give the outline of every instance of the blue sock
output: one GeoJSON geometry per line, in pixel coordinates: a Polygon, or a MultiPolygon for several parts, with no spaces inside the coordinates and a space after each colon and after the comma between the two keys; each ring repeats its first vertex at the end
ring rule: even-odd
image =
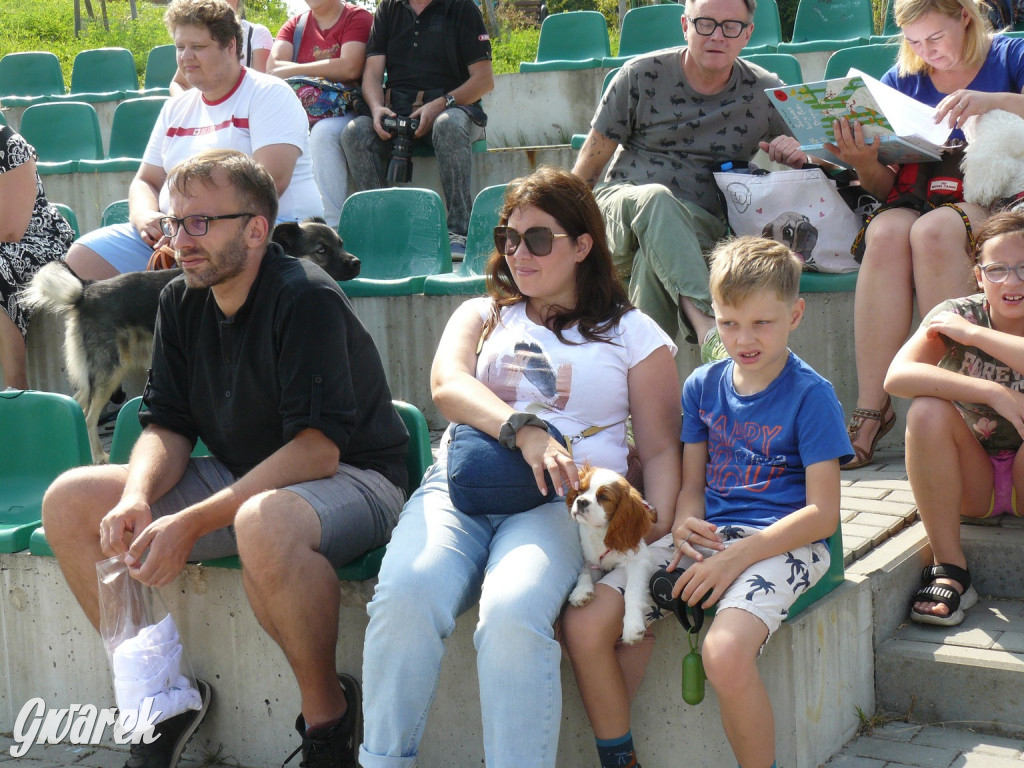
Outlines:
{"type": "Polygon", "coordinates": [[[639,768],[633,742],[631,730],[622,736],[614,739],[596,739],[597,747],[601,768],[639,768]]]}

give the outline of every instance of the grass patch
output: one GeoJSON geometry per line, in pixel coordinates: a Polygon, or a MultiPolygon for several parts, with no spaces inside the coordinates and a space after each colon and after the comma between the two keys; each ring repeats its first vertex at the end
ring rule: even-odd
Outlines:
{"type": "MultiPolygon", "coordinates": [[[[104,29],[98,1],[93,4],[97,17],[89,19],[82,3],[83,29],[78,39],[74,35],[73,3],[68,0],[0,0],[0,53],[43,50],[53,52],[60,62],[66,86],[69,86],[75,56],[82,50],[104,47],[123,47],[133,52],[140,83],[144,81],[146,58],[152,47],[172,42],[162,20],[167,5],[137,0],[138,19],[131,19],[129,0],[107,0],[109,31],[104,29]]],[[[502,19],[504,31],[500,39],[492,41],[494,74],[518,72],[520,62],[535,60],[540,29],[530,25],[526,19],[502,19]]],[[[264,24],[274,35],[289,17],[283,0],[246,0],[245,13],[247,20],[264,24]]],[[[618,30],[610,30],[613,52],[618,48],[618,30]]]]}

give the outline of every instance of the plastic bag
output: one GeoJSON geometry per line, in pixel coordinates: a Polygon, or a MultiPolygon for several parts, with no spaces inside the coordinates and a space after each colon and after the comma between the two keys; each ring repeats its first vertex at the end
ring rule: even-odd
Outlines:
{"type": "Polygon", "coordinates": [[[155,724],[191,709],[202,709],[201,696],[181,643],[174,621],[158,591],[132,578],[127,567],[119,556],[98,562],[96,566],[99,590],[100,632],[110,665],[118,710],[118,726],[123,732],[142,735],[155,724]]]}

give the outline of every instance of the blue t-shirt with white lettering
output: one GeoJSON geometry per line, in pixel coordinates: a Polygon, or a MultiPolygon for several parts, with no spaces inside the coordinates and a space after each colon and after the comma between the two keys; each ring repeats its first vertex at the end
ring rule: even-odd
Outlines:
{"type": "Polygon", "coordinates": [[[732,383],[734,363],[730,358],[696,369],[685,381],[682,398],[683,414],[682,443],[708,443],[709,459],[706,472],[705,519],[719,526],[731,524],[765,528],[806,504],[805,467],[819,462],[837,459],[842,463],[853,456],[841,407],[831,384],[790,351],[785,368],[767,388],[751,396],[738,395],[732,383]]]}

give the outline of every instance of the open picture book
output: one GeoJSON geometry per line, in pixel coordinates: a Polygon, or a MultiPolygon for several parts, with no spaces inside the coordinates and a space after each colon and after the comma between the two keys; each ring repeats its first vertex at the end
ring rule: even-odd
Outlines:
{"type": "Polygon", "coordinates": [[[879,161],[886,164],[938,161],[951,129],[945,120],[939,124],[934,123],[935,109],[909,97],[856,69],[851,69],[846,77],[768,89],[765,92],[786,122],[793,136],[807,153],[840,165],[849,166],[824,148],[825,143],[834,143],[833,121],[840,118],[855,120],[862,125],[866,141],[880,141],[879,161]]]}

